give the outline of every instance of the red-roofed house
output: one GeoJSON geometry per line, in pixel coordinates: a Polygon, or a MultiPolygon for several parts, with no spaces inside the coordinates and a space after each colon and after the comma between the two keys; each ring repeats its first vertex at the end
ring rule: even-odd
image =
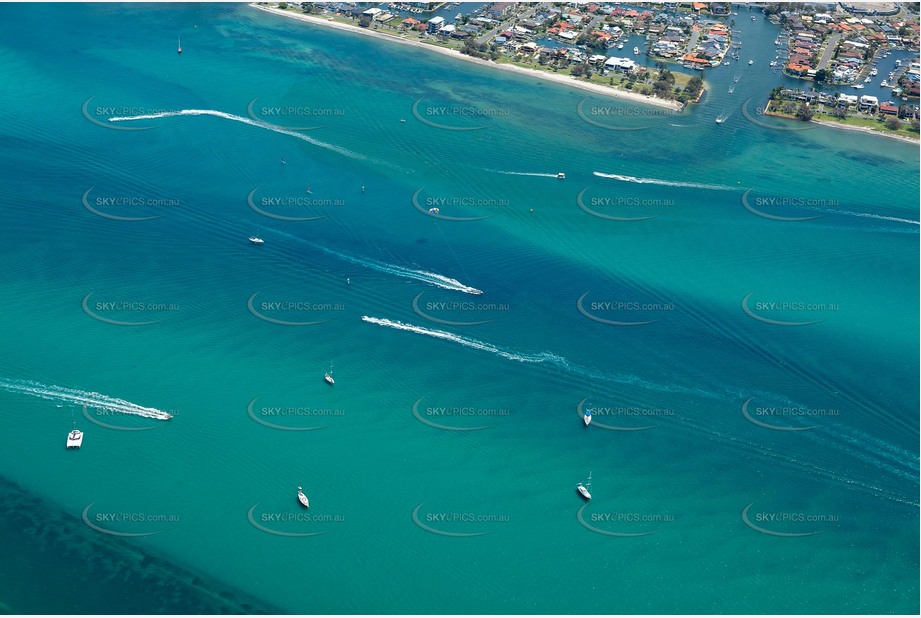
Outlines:
{"type": "Polygon", "coordinates": [[[884,102],[879,105],[879,114],[898,115],[898,106],[890,102],[884,102]]]}

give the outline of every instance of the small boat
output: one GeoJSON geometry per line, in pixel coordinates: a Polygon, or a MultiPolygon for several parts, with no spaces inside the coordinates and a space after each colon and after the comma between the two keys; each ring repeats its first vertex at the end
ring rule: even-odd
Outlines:
{"type": "Polygon", "coordinates": [[[884,87],[889,87],[889,85],[887,81],[885,80],[883,80],[880,85],[880,86],[886,88],[884,87]]]}
{"type": "Polygon", "coordinates": [[[639,54],[639,48],[635,46],[633,50],[633,52],[635,55],[639,54]]]}
{"type": "Polygon", "coordinates": [[[332,370],[332,364],[329,371],[325,373],[324,378],[324,379],[328,384],[333,385],[335,384],[335,381],[332,375],[333,371],[332,370]]]}
{"type": "Polygon", "coordinates": [[[619,43],[617,46],[618,51],[619,50],[622,50],[624,48],[624,44],[623,43],[619,43]]]}
{"type": "Polygon", "coordinates": [[[752,21],[756,21],[756,16],[752,16],[751,19],[752,21]]]}
{"type": "Polygon", "coordinates": [[[740,77],[741,76],[736,76],[733,81],[735,82],[733,83],[737,83],[739,81],[740,77]]]}
{"type": "Polygon", "coordinates": [[[81,447],[83,439],[83,432],[74,428],[68,433],[66,444],[66,448],[71,449],[77,449],[81,447]]]}
{"type": "Polygon", "coordinates": [[[728,91],[729,93],[733,93],[735,88],[735,84],[734,84],[730,86],[728,91]]]}
{"type": "Polygon", "coordinates": [[[878,70],[875,68],[873,68],[870,73],[871,76],[875,76],[878,74],[878,70]]]}
{"type": "Polygon", "coordinates": [[[748,62],[749,65],[752,65],[753,64],[753,60],[751,58],[748,62]]]}
{"type": "Polygon", "coordinates": [[[177,37],[178,44],[177,53],[181,55],[182,53],[181,41],[181,37],[177,37]]]}
{"type": "Polygon", "coordinates": [[[264,244],[264,240],[261,238],[257,236],[252,236],[248,238],[248,239],[250,243],[259,245],[260,244],[264,244]]]}
{"type": "Polygon", "coordinates": [[[303,506],[309,508],[309,502],[307,496],[303,492],[301,486],[298,486],[298,490],[297,494],[298,500],[303,506]]]}
{"type": "Polygon", "coordinates": [[[590,500],[592,496],[590,492],[591,482],[591,472],[590,472],[587,483],[587,486],[582,484],[581,482],[577,484],[577,490],[580,495],[587,500],[590,500]]]}
{"type": "Polygon", "coordinates": [[[862,84],[859,84],[851,86],[856,89],[862,89],[866,87],[862,84]]]}
{"type": "Polygon", "coordinates": [[[585,426],[587,426],[591,423],[592,417],[592,413],[590,409],[586,408],[583,415],[583,421],[585,426]]]}
{"type": "Polygon", "coordinates": [[[438,207],[433,207],[429,209],[428,212],[432,214],[437,214],[440,212],[438,207]]]}
{"type": "Polygon", "coordinates": [[[559,179],[564,179],[566,178],[565,173],[561,172],[559,172],[556,177],[559,179]]]}

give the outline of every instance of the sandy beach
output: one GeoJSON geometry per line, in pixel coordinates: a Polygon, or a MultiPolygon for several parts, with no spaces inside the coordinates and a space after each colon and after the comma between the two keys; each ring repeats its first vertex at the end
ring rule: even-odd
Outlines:
{"type": "Polygon", "coordinates": [[[811,120],[811,122],[822,126],[847,130],[861,132],[890,138],[905,141],[914,144],[919,144],[919,138],[913,138],[906,136],[893,134],[888,132],[879,131],[866,127],[861,127],[851,126],[832,121],[811,120]]]}
{"type": "Polygon", "coordinates": [[[509,64],[499,64],[465,55],[456,50],[426,44],[394,35],[345,24],[319,17],[283,10],[273,7],[251,4],[249,5],[254,8],[313,24],[345,31],[411,46],[434,52],[460,60],[474,63],[490,68],[513,72],[526,76],[552,82],[590,92],[596,94],[632,102],[675,110],[683,110],[683,105],[676,101],[668,101],[624,90],[620,90],[584,81],[571,76],[545,72],[509,64]]]}

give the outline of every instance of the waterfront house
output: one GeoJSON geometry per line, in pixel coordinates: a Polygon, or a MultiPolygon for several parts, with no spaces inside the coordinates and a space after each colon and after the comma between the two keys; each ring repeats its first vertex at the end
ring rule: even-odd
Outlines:
{"type": "Polygon", "coordinates": [[[609,57],[604,64],[604,70],[620,71],[626,73],[634,70],[636,66],[636,62],[629,58],[609,57]]]}
{"type": "Polygon", "coordinates": [[[437,33],[439,29],[445,25],[445,21],[444,17],[440,16],[436,16],[427,21],[427,31],[432,34],[437,33]]]}
{"type": "Polygon", "coordinates": [[[868,95],[864,95],[859,98],[858,108],[862,110],[868,110],[877,108],[879,105],[878,99],[876,96],[868,95]]]}
{"type": "Polygon", "coordinates": [[[879,113],[882,115],[898,115],[899,107],[890,101],[880,103],[879,108],[879,113]]]}

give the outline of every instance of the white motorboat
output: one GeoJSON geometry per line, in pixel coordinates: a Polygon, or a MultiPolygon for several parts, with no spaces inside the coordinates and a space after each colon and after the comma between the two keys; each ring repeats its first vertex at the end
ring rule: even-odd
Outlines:
{"type": "Polygon", "coordinates": [[[557,178],[560,179],[564,179],[566,178],[565,173],[561,172],[560,171],[557,175],[557,178]]]}
{"type": "Polygon", "coordinates": [[[307,497],[303,492],[301,486],[298,486],[298,490],[297,494],[298,500],[303,506],[309,508],[309,501],[307,497]]]}
{"type": "Polygon", "coordinates": [[[591,423],[592,417],[592,413],[590,408],[586,408],[583,415],[583,421],[585,426],[587,426],[591,423]]]}
{"type": "Polygon", "coordinates": [[[264,240],[261,238],[257,236],[252,236],[248,239],[250,243],[255,244],[264,244],[264,240]]]}

